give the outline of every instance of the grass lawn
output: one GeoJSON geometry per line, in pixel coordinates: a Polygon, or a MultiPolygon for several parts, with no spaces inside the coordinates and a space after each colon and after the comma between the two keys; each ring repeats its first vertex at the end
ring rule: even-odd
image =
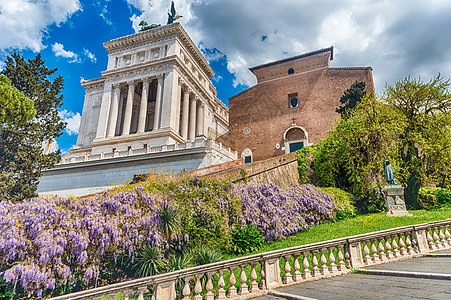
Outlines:
{"type": "MultiPolygon", "coordinates": [[[[319,225],[298,233],[283,240],[272,242],[267,244],[258,251],[246,255],[261,253],[296,246],[318,242],[366,233],[393,228],[442,220],[451,219],[451,207],[445,207],[439,209],[430,211],[424,210],[408,211],[414,216],[394,217],[385,217],[385,213],[379,213],[363,215],[350,219],[339,221],[335,223],[330,222],[319,225]]],[[[239,257],[235,255],[228,255],[224,258],[229,259],[239,257]]]]}

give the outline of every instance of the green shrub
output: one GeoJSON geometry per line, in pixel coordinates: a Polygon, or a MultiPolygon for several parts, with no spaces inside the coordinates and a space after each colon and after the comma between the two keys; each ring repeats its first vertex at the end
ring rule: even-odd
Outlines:
{"type": "Polygon", "coordinates": [[[419,189],[419,204],[425,209],[430,209],[437,208],[437,201],[436,194],[438,190],[438,188],[429,188],[423,187],[419,189]]]}
{"type": "MultiPolygon", "coordinates": [[[[324,187],[326,188],[321,188],[324,192],[332,196],[334,200],[333,202],[337,207],[339,211],[353,215],[355,214],[356,209],[354,205],[354,196],[351,194],[338,188],[328,187],[324,187]]],[[[338,210],[337,213],[339,213],[338,210]]]]}
{"type": "Polygon", "coordinates": [[[379,190],[375,188],[367,190],[362,194],[355,197],[354,200],[356,209],[361,213],[369,213],[382,212],[386,210],[385,200],[383,194],[379,192],[379,190]]]}
{"type": "Polygon", "coordinates": [[[252,225],[253,224],[249,224],[244,227],[237,228],[232,234],[233,251],[237,254],[242,254],[255,251],[259,249],[263,246],[264,242],[263,237],[259,230],[252,225]]]}
{"type": "Polygon", "coordinates": [[[450,205],[451,203],[451,192],[449,189],[445,188],[441,188],[436,191],[436,198],[438,206],[450,205]]]}

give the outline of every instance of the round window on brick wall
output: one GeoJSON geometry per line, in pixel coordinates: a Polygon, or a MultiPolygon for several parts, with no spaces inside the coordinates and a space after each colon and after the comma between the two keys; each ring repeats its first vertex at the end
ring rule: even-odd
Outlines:
{"type": "Polygon", "coordinates": [[[296,97],[291,97],[290,100],[290,107],[293,108],[297,107],[298,105],[298,98],[296,97]]]}
{"type": "Polygon", "coordinates": [[[243,129],[243,133],[245,134],[249,134],[250,132],[250,128],[247,127],[243,129]]]}

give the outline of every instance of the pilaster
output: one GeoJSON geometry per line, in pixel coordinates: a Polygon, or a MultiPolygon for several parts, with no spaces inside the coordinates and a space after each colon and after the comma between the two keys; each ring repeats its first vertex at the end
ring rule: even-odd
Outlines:
{"type": "Polygon", "coordinates": [[[96,139],[100,139],[105,138],[106,134],[108,118],[109,114],[110,106],[111,99],[112,85],[111,83],[105,83],[100,112],[99,117],[98,125],[97,126],[96,139]]]}
{"type": "Polygon", "coordinates": [[[177,109],[178,83],[178,76],[175,70],[173,69],[167,73],[164,82],[162,105],[161,114],[165,118],[161,118],[160,123],[160,128],[170,128],[176,130],[177,109]]]}

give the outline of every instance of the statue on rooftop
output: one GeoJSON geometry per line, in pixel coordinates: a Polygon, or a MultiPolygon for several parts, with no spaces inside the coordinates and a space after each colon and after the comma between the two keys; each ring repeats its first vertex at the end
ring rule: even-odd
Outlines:
{"type": "Polygon", "coordinates": [[[141,21],[139,24],[139,26],[141,26],[140,32],[143,31],[150,29],[156,28],[161,26],[161,24],[155,24],[147,25],[149,24],[145,21],[141,21]]]}
{"type": "Polygon", "coordinates": [[[182,17],[177,14],[176,13],[174,3],[172,0],[171,4],[171,8],[169,13],[168,11],[168,19],[167,24],[171,24],[176,20],[182,17]]]}
{"type": "Polygon", "coordinates": [[[385,160],[383,166],[384,164],[384,172],[385,178],[386,180],[389,185],[396,185],[398,184],[394,175],[395,172],[389,161],[390,160],[385,160]]]}

